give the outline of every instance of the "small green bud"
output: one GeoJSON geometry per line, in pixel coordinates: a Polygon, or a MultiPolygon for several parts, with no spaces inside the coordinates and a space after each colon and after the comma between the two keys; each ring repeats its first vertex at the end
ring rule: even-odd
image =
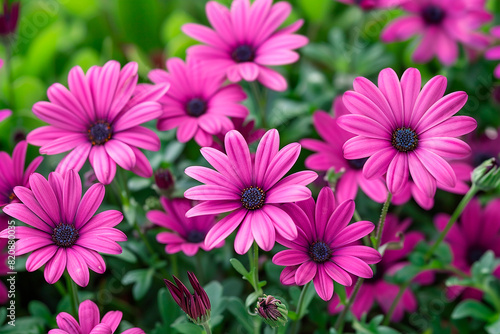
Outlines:
{"type": "Polygon", "coordinates": [[[277,327],[284,326],[288,320],[287,313],[288,315],[288,311],[285,305],[279,300],[270,295],[264,295],[264,297],[260,297],[258,300],[256,309],[255,310],[258,315],[271,327],[277,327]]]}
{"type": "Polygon", "coordinates": [[[492,158],[485,161],[475,169],[472,174],[472,179],[473,185],[477,187],[480,190],[487,191],[492,190],[500,186],[500,170],[497,158],[492,158]]]}

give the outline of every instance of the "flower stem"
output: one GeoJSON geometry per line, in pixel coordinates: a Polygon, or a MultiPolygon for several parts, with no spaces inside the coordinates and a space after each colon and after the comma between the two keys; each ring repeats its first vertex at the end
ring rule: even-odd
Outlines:
{"type": "Polygon", "coordinates": [[[411,279],[410,279],[400,286],[400,288],[397,295],[391,305],[383,320],[383,325],[386,326],[390,323],[390,320],[397,306],[405,291],[408,287],[411,281],[411,279]]]}
{"type": "Polygon", "coordinates": [[[345,316],[346,318],[347,313],[352,306],[355,300],[356,296],[359,291],[364,279],[359,277],[354,288],[353,292],[348,300],[348,301],[338,318],[335,324],[335,329],[337,330],[338,334],[342,334],[345,321],[345,316]]]}
{"type": "Polygon", "coordinates": [[[205,321],[202,325],[204,329],[206,334],[211,334],[211,331],[208,321],[206,323],[205,321]]]}
{"type": "Polygon", "coordinates": [[[250,271],[251,273],[253,269],[253,287],[256,293],[261,294],[263,293],[262,289],[259,286],[259,274],[258,269],[259,265],[258,260],[258,253],[259,249],[257,244],[254,240],[253,247],[253,252],[249,252],[250,271]]]}
{"type": "Polygon", "coordinates": [[[437,240],[428,251],[425,255],[425,259],[426,263],[430,259],[437,249],[446,236],[447,234],[470,201],[478,191],[479,189],[473,184],[469,190],[462,199],[457,207],[451,216],[444,230],[440,234],[437,240]]]}
{"type": "Polygon", "coordinates": [[[78,315],[78,308],[79,302],[78,298],[77,287],[75,283],[71,278],[68,273],[65,273],[65,275],[67,283],[67,289],[70,295],[71,302],[73,314],[76,316],[78,315]]]}
{"type": "Polygon", "coordinates": [[[6,65],[5,67],[7,72],[8,86],[8,103],[10,108],[14,113],[15,106],[14,85],[14,81],[12,69],[12,56],[13,54],[12,49],[11,40],[7,40],[4,44],[6,49],[6,65]]]}
{"type": "Polygon", "coordinates": [[[252,81],[254,82],[250,82],[250,86],[255,99],[257,102],[257,108],[259,109],[259,113],[261,121],[261,127],[266,129],[267,125],[267,119],[266,121],[267,116],[266,111],[267,108],[266,103],[266,99],[261,92],[258,85],[256,81],[252,81]]]}
{"type": "Polygon", "coordinates": [[[381,242],[383,231],[387,214],[392,198],[392,193],[388,192],[387,198],[383,206],[379,222],[377,229],[375,240],[373,247],[374,247],[377,251],[379,247],[381,242]]]}
{"type": "Polygon", "coordinates": [[[311,285],[311,281],[304,285],[304,286],[299,297],[296,310],[297,318],[295,322],[294,322],[292,326],[291,333],[299,333],[299,325],[303,316],[303,310],[305,306],[304,307],[305,296],[307,292],[311,285]]]}

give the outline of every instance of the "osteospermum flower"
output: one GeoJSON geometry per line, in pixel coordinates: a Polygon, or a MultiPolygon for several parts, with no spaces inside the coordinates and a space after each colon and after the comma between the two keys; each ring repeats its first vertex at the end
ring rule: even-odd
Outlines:
{"type": "Polygon", "coordinates": [[[188,167],[185,172],[191,177],[205,184],[188,189],[184,194],[186,198],[202,201],[186,213],[186,217],[231,212],[214,226],[207,234],[205,244],[210,249],[221,242],[241,224],[240,228],[236,236],[234,247],[237,253],[242,254],[246,253],[254,240],[265,251],[271,250],[275,242],[276,232],[286,238],[293,239],[297,237],[297,230],[291,217],[280,208],[279,204],[293,202],[311,197],[311,191],[305,186],[316,179],[317,175],[311,171],[302,171],[283,178],[296,162],[300,152],[300,145],[294,142],[279,150],[279,135],[277,130],[273,129],[266,132],[259,144],[254,159],[251,158],[248,145],[241,134],[235,130],[228,132],[225,138],[225,148],[227,155],[213,148],[203,147],[200,152],[217,171],[203,167],[188,167]]]}
{"type": "Polygon", "coordinates": [[[188,55],[207,62],[207,66],[213,69],[227,74],[227,78],[234,83],[243,79],[247,81],[257,80],[268,88],[279,91],[284,91],[287,87],[287,82],[282,75],[266,66],[283,65],[293,63],[299,59],[299,55],[292,50],[302,47],[308,43],[308,38],[294,33],[304,24],[302,19],[284,28],[277,30],[291,13],[292,7],[288,2],[279,2],[273,5],[271,0],[256,0],[251,5],[249,0],[234,0],[230,9],[214,1],[208,2],[206,6],[207,17],[214,30],[198,24],[187,24],[182,27],[183,33],[207,45],[197,45],[190,47],[187,51],[188,55]]]}
{"type": "MultiPolygon", "coordinates": [[[[73,170],[69,170],[64,177],[56,172],[50,173],[48,181],[38,173],[32,174],[29,179],[31,190],[25,187],[19,186],[13,190],[21,203],[8,204],[3,210],[8,215],[20,220],[30,226],[16,226],[15,236],[18,240],[15,245],[16,256],[32,252],[26,263],[26,269],[31,272],[36,270],[45,264],[44,275],[47,282],[52,284],[59,280],[66,268],[73,281],[81,286],[87,286],[89,281],[89,268],[98,273],[102,274],[105,270],[106,266],[99,252],[111,254],[119,254],[123,251],[117,241],[126,241],[128,237],[124,233],[113,227],[122,221],[123,216],[119,211],[113,210],[104,211],[94,216],[104,197],[104,187],[101,183],[92,185],[82,197],[82,187],[79,175],[73,170]]],[[[0,233],[0,237],[7,238],[9,231],[5,230],[0,233]]]]}
{"type": "Polygon", "coordinates": [[[335,281],[345,286],[349,286],[353,283],[350,274],[368,279],[374,275],[369,265],[379,262],[382,257],[375,249],[365,246],[351,244],[369,234],[374,228],[374,224],[368,221],[359,221],[348,226],[355,209],[354,201],[348,200],[336,205],[333,192],[328,186],[321,190],[316,205],[312,198],[292,204],[282,205],[283,210],[291,217],[297,226],[298,236],[295,240],[278,236],[278,242],[289,249],[277,253],[272,260],[274,264],[287,267],[282,271],[280,278],[282,284],[289,285],[293,284],[304,285],[312,280],[317,293],[324,300],[330,300],[333,294],[335,281]]]}
{"type": "MultiPolygon", "coordinates": [[[[453,254],[453,261],[451,265],[470,275],[472,265],[482,257],[486,251],[492,250],[496,257],[500,257],[500,212],[498,209],[500,206],[500,199],[495,199],[489,202],[483,209],[478,199],[473,198],[465,208],[459,219],[452,227],[444,239],[450,246],[453,254]]],[[[481,299],[482,294],[479,290],[471,288],[455,287],[454,285],[449,293],[456,295],[463,291],[463,298],[468,298],[481,299]]],[[[434,222],[439,231],[444,229],[450,217],[448,214],[438,214],[435,218],[434,222]]],[[[495,269],[494,275],[500,279],[500,266],[495,269]]]]}
{"type": "Polygon", "coordinates": [[[177,128],[177,139],[181,142],[186,142],[193,138],[201,146],[210,146],[212,142],[212,136],[233,129],[233,125],[229,117],[245,117],[249,114],[247,108],[240,104],[247,96],[241,87],[237,84],[223,85],[225,78],[224,74],[210,70],[208,66],[200,66],[200,62],[188,57],[186,64],[180,58],[170,58],[166,64],[168,72],[158,69],[153,70],[148,74],[151,81],[157,84],[170,84],[170,88],[160,100],[163,107],[163,112],[158,121],[158,129],[164,131],[177,128]]]}
{"type": "MultiPolygon", "coordinates": [[[[495,60],[500,60],[500,46],[497,46],[490,49],[485,53],[485,57],[486,59],[495,60]]],[[[491,35],[496,38],[500,40],[500,26],[498,26],[491,29],[491,35]]],[[[500,78],[500,65],[498,65],[494,71],[494,75],[498,78],[500,78]]]]}
{"type": "MultiPolygon", "coordinates": [[[[400,287],[385,280],[385,276],[392,276],[400,269],[409,264],[405,259],[419,242],[424,239],[424,235],[416,231],[407,231],[411,223],[411,219],[406,219],[400,223],[396,216],[389,214],[386,218],[385,226],[381,242],[382,245],[392,242],[399,242],[401,237],[397,234],[404,234],[404,244],[402,249],[396,250],[386,250],[382,259],[377,265],[375,275],[371,278],[363,282],[355,299],[351,309],[352,313],[359,319],[370,311],[376,302],[381,307],[384,313],[387,313],[399,292],[400,287]]],[[[391,321],[398,322],[403,318],[405,311],[410,313],[416,311],[418,306],[416,297],[409,287],[404,292],[391,317],[391,321]]],[[[412,281],[421,285],[425,285],[430,284],[434,278],[432,271],[425,271],[416,276],[412,281]]],[[[329,304],[328,308],[331,314],[335,314],[340,312],[344,306],[339,303],[340,299],[335,295],[329,304]]],[[[349,297],[352,293],[353,289],[350,287],[346,290],[349,297]]]]}
{"type": "Polygon", "coordinates": [[[0,207],[18,201],[14,193],[14,188],[17,186],[29,187],[29,177],[36,170],[43,160],[43,157],[36,157],[28,166],[25,171],[25,161],[28,144],[24,141],[20,141],[14,149],[11,157],[5,152],[0,152],[0,207]]]}
{"type": "Polygon", "coordinates": [[[391,193],[396,194],[406,186],[410,175],[418,188],[431,198],[435,193],[437,180],[450,188],[456,185],[456,175],[450,165],[444,158],[459,159],[470,155],[470,148],[464,141],[454,138],[470,132],[476,128],[477,124],[473,118],[466,116],[452,116],[464,106],[468,95],[464,92],[455,92],[443,97],[447,82],[445,77],[437,76],[432,79],[421,89],[421,76],[417,69],[411,68],[404,72],[400,83],[397,74],[389,68],[382,71],[379,76],[379,88],[363,77],[354,80],[354,91],[345,92],[343,102],[352,114],[341,116],[337,122],[342,128],[358,135],[344,143],[344,158],[349,159],[359,159],[369,157],[363,168],[364,176],[370,179],[379,177],[385,174],[388,188],[391,193]]]}
{"type": "MultiPolygon", "coordinates": [[[[396,205],[401,205],[409,201],[413,197],[417,204],[424,209],[429,210],[434,206],[434,197],[428,197],[423,191],[418,188],[413,180],[409,180],[406,186],[397,194],[393,196],[392,203],[396,205]]],[[[469,164],[462,162],[454,161],[456,162],[450,162],[450,165],[454,171],[457,177],[457,181],[454,187],[450,187],[438,181],[436,187],[448,192],[458,194],[466,194],[470,187],[469,184],[473,168],[469,164]]]]}
{"type": "Polygon", "coordinates": [[[455,63],[459,54],[459,43],[474,49],[483,49],[489,45],[489,38],[485,35],[476,31],[482,24],[491,20],[493,16],[475,1],[465,0],[414,0],[401,2],[402,9],[406,11],[408,15],[398,18],[387,26],[382,33],[381,37],[384,42],[389,42],[406,40],[415,35],[422,35],[421,40],[413,55],[413,59],[417,62],[428,62],[435,54],[443,64],[448,65],[455,63]]]}
{"type": "MultiPolygon", "coordinates": [[[[184,199],[176,199],[170,200],[165,197],[161,197],[160,202],[165,211],[153,210],[148,212],[146,216],[153,223],[171,230],[171,232],[160,232],[157,236],[157,241],[161,243],[166,244],[165,251],[170,254],[176,253],[180,251],[184,252],[188,256],[192,256],[196,254],[201,247],[204,251],[209,249],[205,246],[205,238],[209,230],[214,226],[215,220],[215,215],[210,215],[188,218],[187,219],[186,212],[193,207],[191,201],[184,199]]],[[[215,247],[222,247],[223,241],[215,247]]]]}
{"type": "MultiPolygon", "coordinates": [[[[53,329],[48,332],[48,334],[100,334],[114,334],[120,324],[123,314],[121,311],[108,311],[101,320],[98,306],[90,300],[86,300],[79,304],[78,314],[79,318],[79,322],[75,318],[66,312],[59,313],[56,319],[59,329],[53,329]]],[[[141,328],[131,328],[121,333],[123,334],[146,334],[141,328]]]]}
{"type": "Polygon", "coordinates": [[[349,132],[342,129],[337,123],[337,118],[341,116],[349,113],[345,107],[341,98],[337,98],[334,102],[335,119],[327,113],[323,111],[316,111],[313,116],[313,122],[316,129],[319,134],[324,141],[312,139],[304,139],[300,142],[302,146],[310,150],[317,152],[306,159],[305,163],[306,167],[312,169],[320,171],[326,171],[333,168],[336,173],[343,173],[335,187],[335,194],[337,201],[342,202],[348,199],[355,199],[359,187],[372,199],[377,202],[383,203],[387,196],[387,188],[382,177],[371,179],[367,179],[363,174],[362,170],[367,158],[351,160],[345,159],[342,150],[342,145],[354,135],[349,132]]]}
{"type": "Polygon", "coordinates": [[[137,84],[137,64],[133,62],[126,64],[121,71],[117,61],[109,61],[103,67],[92,66],[85,75],[79,66],[73,67],[68,76],[69,90],[57,82],[47,89],[50,102],[38,102],[33,107],[33,111],[36,116],[50,125],[37,128],[27,135],[27,142],[40,147],[40,153],[51,155],[71,151],[59,164],[56,171],[62,173],[72,169],[79,171],[88,158],[100,183],[110,184],[116,174],[116,164],[143,177],[152,177],[152,169],[148,160],[139,148],[155,151],[160,149],[160,140],[153,131],[139,125],[160,116],[162,112],[160,104],[156,101],[165,94],[169,85],[157,85],[151,89],[141,89],[137,84]]]}

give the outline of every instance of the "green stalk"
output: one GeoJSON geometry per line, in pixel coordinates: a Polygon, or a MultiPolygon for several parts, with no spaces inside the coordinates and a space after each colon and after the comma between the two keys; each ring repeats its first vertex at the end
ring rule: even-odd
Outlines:
{"type": "Polygon", "coordinates": [[[307,292],[311,285],[311,281],[304,285],[304,286],[299,297],[299,299],[297,305],[296,313],[297,315],[297,319],[293,324],[291,329],[291,333],[295,333],[295,334],[299,333],[299,325],[303,316],[303,312],[305,296],[307,292]]]}
{"type": "Polygon", "coordinates": [[[77,287],[75,283],[71,278],[68,273],[64,273],[66,278],[68,291],[70,295],[70,297],[72,308],[73,313],[76,317],[78,314],[79,300],[78,298],[77,287]]]}
{"type": "Polygon", "coordinates": [[[260,90],[256,81],[252,81],[254,82],[250,82],[250,86],[255,99],[257,102],[257,107],[259,110],[259,114],[261,121],[261,127],[263,128],[267,128],[266,102],[266,98],[261,94],[260,90]]]}
{"type": "Polygon", "coordinates": [[[410,285],[411,279],[401,285],[397,295],[390,307],[384,318],[383,323],[384,326],[387,326],[390,322],[390,320],[397,306],[405,291],[408,287],[410,285]]]}
{"type": "Polygon", "coordinates": [[[335,329],[337,330],[338,334],[342,334],[346,316],[348,311],[349,311],[352,306],[357,295],[364,280],[363,278],[358,278],[352,294],[344,308],[338,318],[335,324],[335,329]]]}
{"type": "Polygon", "coordinates": [[[202,325],[206,333],[207,334],[211,334],[211,330],[209,325],[208,322],[209,321],[205,322],[202,325]]]}
{"type": "Polygon", "coordinates": [[[253,287],[256,293],[261,294],[263,293],[262,289],[259,286],[258,257],[258,255],[259,249],[257,244],[254,240],[253,247],[253,252],[249,251],[250,273],[253,269],[253,287]]]}
{"type": "Polygon", "coordinates": [[[381,242],[384,227],[387,214],[392,198],[392,193],[388,192],[388,195],[386,200],[383,206],[381,214],[379,223],[377,229],[375,241],[373,247],[378,250],[379,247],[381,242]]]}
{"type": "Polygon", "coordinates": [[[425,255],[425,261],[428,262],[446,236],[447,234],[454,224],[465,208],[466,206],[479,190],[474,184],[473,184],[469,190],[463,198],[451,216],[444,230],[440,234],[437,240],[425,255]]]}

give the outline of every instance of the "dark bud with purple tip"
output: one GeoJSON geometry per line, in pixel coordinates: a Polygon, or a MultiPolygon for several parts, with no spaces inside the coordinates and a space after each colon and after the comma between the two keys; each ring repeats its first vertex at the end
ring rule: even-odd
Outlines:
{"type": "Polygon", "coordinates": [[[288,320],[287,316],[288,312],[286,306],[279,300],[270,295],[263,295],[265,296],[258,299],[257,306],[255,310],[258,315],[271,327],[277,327],[284,326],[288,320]]]}

